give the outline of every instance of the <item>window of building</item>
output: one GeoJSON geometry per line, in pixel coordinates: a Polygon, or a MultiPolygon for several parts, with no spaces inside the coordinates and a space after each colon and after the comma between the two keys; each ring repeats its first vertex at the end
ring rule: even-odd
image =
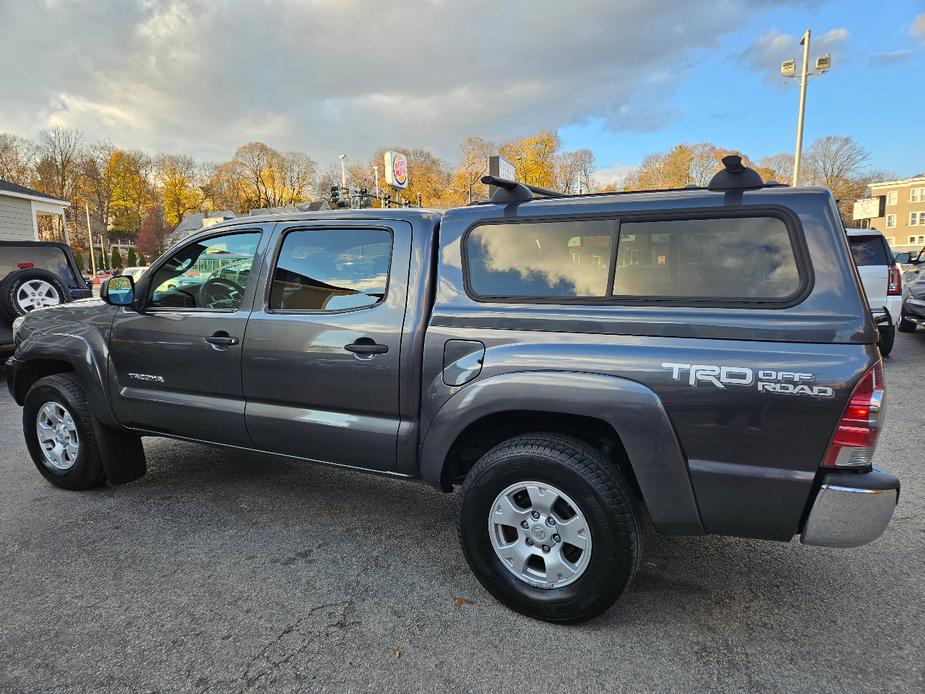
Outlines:
{"type": "Polygon", "coordinates": [[[912,203],[925,202],[925,188],[922,187],[918,188],[914,188],[910,189],[910,196],[909,201],[912,203]]]}
{"type": "Polygon", "coordinates": [[[910,212],[909,222],[909,226],[925,225],[925,211],[916,212],[910,212]]]}
{"type": "Polygon", "coordinates": [[[896,214],[888,214],[886,217],[886,228],[896,228],[896,214]]]}
{"type": "Polygon", "coordinates": [[[339,311],[371,307],[383,301],[386,295],[391,257],[392,237],[390,232],[382,229],[352,229],[323,229],[291,231],[285,235],[272,279],[269,306],[271,310],[318,311],[339,311]]]}
{"type": "Polygon", "coordinates": [[[616,301],[644,299],[702,303],[730,300],[782,301],[796,294],[802,285],[789,230],[782,220],[772,217],[725,218],[653,221],[625,221],[619,224],[614,220],[563,220],[554,222],[483,225],[472,230],[466,240],[466,267],[469,290],[485,300],[571,300],[612,298],[616,301]],[[613,260],[613,243],[617,242],[616,256],[613,260]],[[614,279],[608,288],[608,275],[614,279]]]}
{"type": "Polygon", "coordinates": [[[890,206],[896,205],[898,200],[898,191],[889,191],[886,195],[886,204],[890,206]]]}
{"type": "Polygon", "coordinates": [[[925,244],[925,235],[921,235],[917,236],[908,236],[908,244],[925,244]]]}

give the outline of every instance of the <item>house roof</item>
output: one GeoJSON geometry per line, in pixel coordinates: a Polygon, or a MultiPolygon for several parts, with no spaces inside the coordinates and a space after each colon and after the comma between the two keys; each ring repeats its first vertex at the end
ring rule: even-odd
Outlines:
{"type": "Polygon", "coordinates": [[[60,200],[39,191],[13,183],[4,179],[0,179],[0,196],[4,196],[15,197],[63,205],[64,206],[70,206],[69,202],[60,200]]]}

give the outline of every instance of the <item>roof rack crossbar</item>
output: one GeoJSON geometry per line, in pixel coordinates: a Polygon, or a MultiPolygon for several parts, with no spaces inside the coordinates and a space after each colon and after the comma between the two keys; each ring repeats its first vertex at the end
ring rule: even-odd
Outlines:
{"type": "Polygon", "coordinates": [[[494,186],[499,189],[492,195],[492,202],[519,202],[533,199],[535,195],[550,197],[567,197],[563,193],[544,188],[490,175],[485,175],[480,179],[483,184],[494,186]]]}

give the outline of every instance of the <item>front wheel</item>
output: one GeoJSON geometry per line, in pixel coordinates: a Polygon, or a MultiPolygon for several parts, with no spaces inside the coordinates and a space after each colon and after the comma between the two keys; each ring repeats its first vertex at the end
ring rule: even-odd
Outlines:
{"type": "Polygon", "coordinates": [[[82,389],[74,374],[57,374],[40,379],[28,390],[23,407],[23,430],[27,446],[36,467],[43,477],[57,487],[74,490],[88,488],[101,484],[105,478],[100,455],[92,424],[92,415],[82,389]]]}
{"type": "Polygon", "coordinates": [[[630,487],[615,464],[581,440],[553,434],[535,434],[512,438],[487,452],[468,474],[459,496],[458,533],[468,564],[482,585],[502,603],[523,614],[549,622],[570,623],[590,619],[610,607],[630,584],[641,558],[641,532],[637,509],[630,487]]]}

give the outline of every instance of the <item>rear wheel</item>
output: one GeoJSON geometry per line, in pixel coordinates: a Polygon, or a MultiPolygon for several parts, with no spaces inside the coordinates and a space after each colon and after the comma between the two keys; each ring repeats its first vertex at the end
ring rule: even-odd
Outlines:
{"type": "Polygon", "coordinates": [[[472,571],[486,589],[507,606],[526,615],[551,622],[570,623],[588,619],[609,608],[631,582],[641,557],[641,530],[635,503],[629,486],[617,467],[592,447],[577,439],[553,434],[534,434],[507,440],[484,455],[467,476],[459,497],[458,531],[463,550],[472,571]]]}
{"type": "Polygon", "coordinates": [[[916,324],[914,322],[910,321],[902,314],[896,328],[901,332],[906,333],[910,333],[915,332],[916,328],[916,324]]]}

